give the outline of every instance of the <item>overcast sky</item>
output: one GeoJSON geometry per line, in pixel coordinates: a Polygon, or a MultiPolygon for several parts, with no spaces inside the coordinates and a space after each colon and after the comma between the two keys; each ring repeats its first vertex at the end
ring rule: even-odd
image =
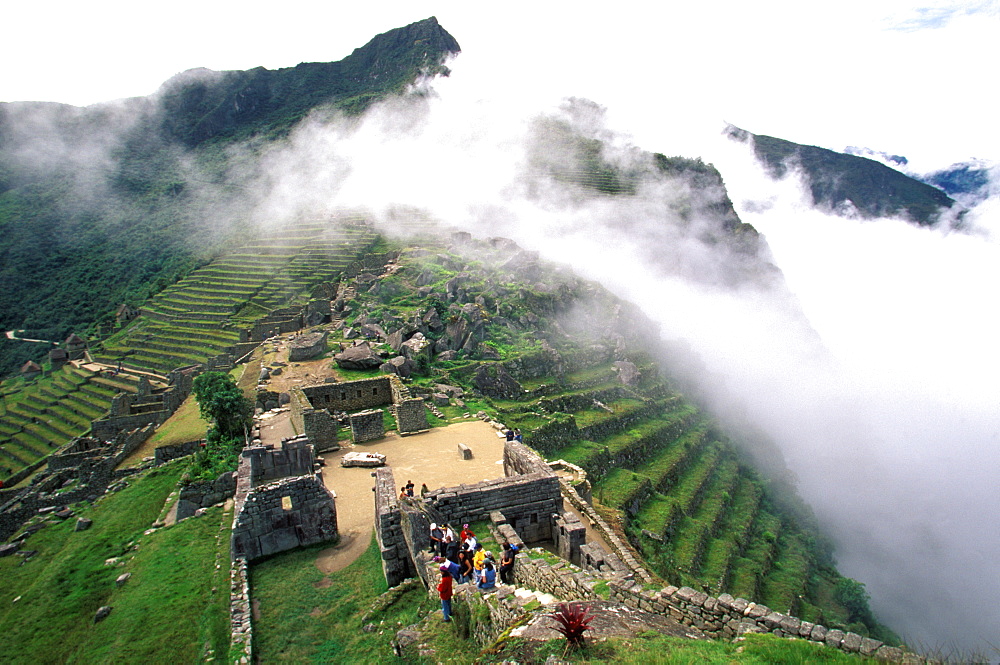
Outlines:
{"type": "MultiPolygon", "coordinates": [[[[285,2],[179,0],[169,3],[142,3],[107,0],[85,2],[51,1],[5,6],[5,35],[0,44],[0,101],[57,101],[79,105],[151,93],[168,77],[190,68],[235,69],[288,67],[304,61],[337,61],[378,33],[434,15],[462,45],[465,58],[491,63],[476,70],[492,74],[482,85],[524,95],[579,95],[616,108],[624,124],[629,108],[662,107],[664,122],[693,121],[730,122],[750,130],[836,149],[855,144],[904,155],[929,168],[973,157],[1000,159],[1000,133],[995,130],[996,45],[1000,39],[1000,4],[995,0],[909,2],[905,0],[846,0],[835,3],[777,2],[613,3],[600,12],[580,3],[381,2],[377,3],[285,2]]],[[[645,146],[670,152],[669,147],[645,146]]]]}

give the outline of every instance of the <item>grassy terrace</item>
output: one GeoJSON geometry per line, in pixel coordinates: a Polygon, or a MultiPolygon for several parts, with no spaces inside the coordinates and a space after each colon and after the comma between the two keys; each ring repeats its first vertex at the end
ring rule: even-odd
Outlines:
{"type": "Polygon", "coordinates": [[[835,622],[846,616],[833,595],[833,582],[817,573],[816,555],[803,531],[764,505],[765,486],[759,478],[740,462],[734,447],[720,438],[705,415],[654,377],[624,391],[610,363],[583,368],[564,375],[558,383],[543,379],[522,383],[532,392],[522,400],[489,400],[507,425],[521,427],[530,446],[533,436],[560,421],[577,433],[543,446],[547,459],[562,458],[586,468],[592,482],[594,500],[622,516],[626,532],[655,572],[671,583],[687,585],[716,594],[728,592],[815,620],[824,606],[826,619],[835,622]]]}
{"type": "Polygon", "coordinates": [[[4,410],[0,416],[0,478],[4,478],[43,458],[73,438],[89,431],[91,422],[107,413],[116,390],[134,390],[134,377],[130,383],[123,375],[114,380],[99,376],[89,371],[67,365],[22,387],[5,397],[4,410]]]}
{"type": "Polygon", "coordinates": [[[375,239],[370,230],[359,228],[340,229],[329,222],[306,222],[258,240],[195,271],[154,298],[142,308],[142,315],[124,330],[108,339],[96,355],[101,361],[112,364],[123,358],[125,364],[165,374],[180,366],[201,363],[224,352],[239,340],[239,327],[246,327],[275,309],[307,301],[312,288],[320,282],[333,279],[375,239]]]}

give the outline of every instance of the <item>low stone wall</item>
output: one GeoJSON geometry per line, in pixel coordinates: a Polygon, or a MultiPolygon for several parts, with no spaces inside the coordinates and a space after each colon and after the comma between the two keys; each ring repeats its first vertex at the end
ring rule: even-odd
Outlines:
{"type": "Polygon", "coordinates": [[[607,597],[628,607],[668,616],[682,624],[692,626],[715,638],[730,640],[747,632],[772,633],[780,637],[805,639],[849,652],[890,661],[905,661],[909,663],[924,663],[924,659],[894,647],[885,646],[882,642],[839,630],[833,630],[772,611],[768,607],[724,594],[716,598],[690,588],[670,586],[658,590],[648,589],[648,585],[628,579],[610,579],[588,573],[567,562],[550,563],[540,551],[528,551],[517,557],[513,578],[517,585],[552,594],[562,600],[595,600],[607,597]]]}
{"type": "Polygon", "coordinates": [[[585,515],[590,522],[591,528],[598,532],[607,545],[612,549],[612,554],[638,579],[648,583],[653,582],[653,577],[645,568],[634,553],[630,546],[620,539],[614,531],[588,502],[584,501],[571,485],[563,479],[559,479],[560,486],[564,497],[577,511],[585,515]]]}
{"type": "Polygon", "coordinates": [[[236,488],[236,472],[226,472],[213,481],[205,481],[188,484],[181,489],[179,496],[176,513],[176,520],[180,521],[194,515],[199,508],[205,508],[218,504],[234,495],[236,488]]]}
{"type": "Polygon", "coordinates": [[[231,561],[231,590],[230,594],[231,636],[228,662],[242,665],[249,665],[253,662],[252,615],[250,598],[249,571],[247,562],[245,558],[238,558],[231,561]]]}
{"type": "Polygon", "coordinates": [[[202,448],[205,444],[205,439],[175,444],[161,446],[154,449],[154,464],[158,466],[170,461],[193,454],[202,448]]]}

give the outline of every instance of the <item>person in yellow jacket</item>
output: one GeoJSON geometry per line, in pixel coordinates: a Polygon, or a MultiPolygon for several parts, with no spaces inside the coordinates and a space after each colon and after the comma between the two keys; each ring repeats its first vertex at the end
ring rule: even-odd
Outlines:
{"type": "Polygon", "coordinates": [[[485,558],[486,560],[486,551],[483,549],[481,544],[477,544],[475,550],[473,557],[473,574],[475,583],[478,584],[483,573],[485,558]]]}

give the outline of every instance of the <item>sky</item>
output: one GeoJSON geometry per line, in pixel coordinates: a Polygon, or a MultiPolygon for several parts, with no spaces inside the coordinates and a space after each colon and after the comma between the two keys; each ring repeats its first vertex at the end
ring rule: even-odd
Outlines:
{"type": "MultiPolygon", "coordinates": [[[[307,122],[265,160],[253,191],[261,219],[286,219],[329,206],[365,206],[384,219],[394,206],[414,206],[481,236],[503,234],[548,259],[562,261],[642,307],[669,340],[684,340],[702,359],[718,411],[740,410],[779,446],[800,490],[836,543],[840,570],[868,584],[875,611],[895,628],[928,644],[982,647],[1000,624],[1000,609],[979,599],[1000,595],[1000,501],[994,487],[1000,464],[1000,351],[994,292],[1000,280],[1000,195],[986,201],[967,216],[974,234],[922,229],[901,221],[843,219],[814,208],[795,176],[777,182],[766,178],[746,148],[720,136],[726,121],[758,133],[836,149],[854,145],[907,156],[916,172],[970,158],[1000,160],[1000,133],[995,128],[995,71],[1000,18],[997,2],[915,4],[899,1],[688,3],[681,7],[622,2],[602,14],[567,3],[503,3],[501,11],[459,3],[386,2],[348,14],[330,3],[181,2],[154,11],[136,3],[50,3],[39,9],[24,5],[5,9],[10,30],[0,46],[0,100],[47,100],[81,105],[152,92],[170,76],[190,68],[244,69],[340,59],[378,33],[433,15],[463,46],[450,78],[433,82],[434,94],[416,103],[394,102],[375,109],[357,129],[307,122]],[[599,104],[573,120],[627,157],[631,148],[707,159],[718,166],[739,216],[762,232],[784,279],[782,292],[729,292],[676,278],[661,269],[659,247],[692,239],[664,236],[678,192],[670,182],[632,198],[573,200],[554,192],[529,197],[518,185],[538,114],[561,115],[571,95],[599,104]]],[[[691,262],[709,271],[712,255],[690,242],[691,262]]]]}
{"type": "Polygon", "coordinates": [[[79,105],[153,93],[168,77],[191,68],[236,69],[289,67],[301,62],[338,60],[379,33],[433,15],[459,40],[467,58],[491,61],[483,86],[498,86],[518,95],[540,95],[571,87],[577,95],[639,111],[653,105],[662,108],[665,122],[729,122],[752,131],[839,150],[854,144],[908,157],[926,170],[975,157],[996,160],[1000,155],[1000,134],[993,125],[996,108],[993,80],[1000,26],[1000,4],[995,0],[911,2],[904,0],[847,0],[836,3],[806,3],[793,1],[676,3],[618,2],[610,12],[566,2],[481,4],[464,2],[381,2],[377,5],[291,1],[283,3],[178,0],[167,5],[106,0],[83,3],[57,0],[49,3],[18,3],[5,8],[6,35],[0,43],[0,101],[54,101],[79,105]]]}

